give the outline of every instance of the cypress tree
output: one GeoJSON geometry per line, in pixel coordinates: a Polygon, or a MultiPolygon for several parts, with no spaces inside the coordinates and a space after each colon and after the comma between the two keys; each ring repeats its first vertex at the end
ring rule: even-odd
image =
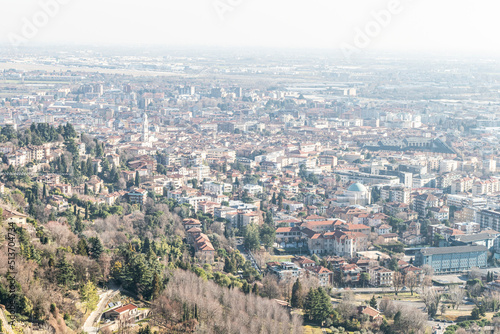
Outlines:
{"type": "Polygon", "coordinates": [[[374,295],[373,295],[369,303],[369,305],[373,308],[377,309],[377,302],[374,295]]]}
{"type": "Polygon", "coordinates": [[[139,187],[140,183],[140,178],[139,171],[136,171],[135,180],[135,186],[138,187],[139,187]]]}
{"type": "Polygon", "coordinates": [[[303,304],[302,297],[302,289],[300,281],[300,279],[297,279],[293,285],[292,290],[291,302],[291,306],[295,308],[302,308],[303,304]]]}

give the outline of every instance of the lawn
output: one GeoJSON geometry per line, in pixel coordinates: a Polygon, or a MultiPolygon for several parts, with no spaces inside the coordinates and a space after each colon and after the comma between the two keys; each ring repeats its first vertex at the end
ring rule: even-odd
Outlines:
{"type": "Polygon", "coordinates": [[[291,260],[294,256],[292,255],[274,255],[269,258],[269,262],[290,262],[291,260]]]}

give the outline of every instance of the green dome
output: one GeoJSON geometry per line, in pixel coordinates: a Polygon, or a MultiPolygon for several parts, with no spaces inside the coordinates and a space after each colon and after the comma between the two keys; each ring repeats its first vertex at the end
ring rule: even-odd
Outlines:
{"type": "Polygon", "coordinates": [[[350,186],[349,185],[348,191],[359,192],[367,192],[367,191],[366,187],[362,184],[357,182],[358,183],[355,183],[350,186]]]}

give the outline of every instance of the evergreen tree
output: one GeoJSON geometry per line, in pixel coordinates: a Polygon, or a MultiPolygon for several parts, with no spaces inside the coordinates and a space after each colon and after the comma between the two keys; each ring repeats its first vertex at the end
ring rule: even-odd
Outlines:
{"type": "Polygon", "coordinates": [[[136,171],[135,178],[135,186],[138,187],[140,186],[140,178],[139,171],[136,171]]]}
{"type": "Polygon", "coordinates": [[[333,312],[333,308],[331,303],[330,298],[326,292],[321,286],[316,289],[312,288],[309,291],[304,304],[304,313],[308,316],[310,320],[318,324],[322,324],[333,312]]]}
{"type": "Polygon", "coordinates": [[[254,283],[252,290],[252,293],[256,295],[259,295],[259,288],[257,284],[258,283],[254,283]]]}
{"type": "Polygon", "coordinates": [[[104,248],[99,238],[97,237],[91,237],[90,239],[89,237],[90,248],[89,246],[90,257],[97,260],[98,259],[99,259],[101,255],[104,250],[104,248]]]}
{"type": "Polygon", "coordinates": [[[74,273],[74,269],[71,264],[67,262],[65,256],[62,256],[56,266],[57,270],[58,268],[57,275],[57,282],[62,285],[69,286],[74,282],[75,277],[74,273]]]}
{"type": "Polygon", "coordinates": [[[153,333],[149,325],[148,325],[144,328],[140,328],[138,332],[136,333],[141,334],[153,334],[153,333]]]}
{"type": "Polygon", "coordinates": [[[151,299],[154,299],[158,297],[162,289],[160,276],[159,275],[156,271],[153,277],[151,299]]]}
{"type": "Polygon", "coordinates": [[[377,309],[377,302],[375,296],[373,295],[369,303],[369,305],[373,308],[377,309]]]}
{"type": "Polygon", "coordinates": [[[83,256],[88,256],[88,251],[89,251],[87,243],[84,238],[82,238],[78,241],[77,245],[76,254],[83,256]]]}
{"type": "Polygon", "coordinates": [[[233,261],[228,257],[226,257],[225,260],[224,271],[228,273],[234,273],[235,271],[235,265],[233,261]]]}
{"type": "Polygon", "coordinates": [[[276,193],[273,193],[273,195],[271,201],[272,204],[276,205],[276,193]]]}
{"type": "Polygon", "coordinates": [[[302,287],[300,281],[300,279],[297,279],[293,285],[292,290],[291,302],[291,306],[295,308],[302,308],[303,304],[302,297],[302,287]]]}

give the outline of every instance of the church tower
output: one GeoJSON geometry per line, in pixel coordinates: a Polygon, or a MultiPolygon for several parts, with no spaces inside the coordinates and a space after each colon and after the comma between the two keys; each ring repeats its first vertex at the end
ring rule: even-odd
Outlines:
{"type": "Polygon", "coordinates": [[[147,113],[145,111],[143,118],[143,126],[142,133],[143,131],[142,140],[144,142],[149,142],[149,125],[147,113]]]}

